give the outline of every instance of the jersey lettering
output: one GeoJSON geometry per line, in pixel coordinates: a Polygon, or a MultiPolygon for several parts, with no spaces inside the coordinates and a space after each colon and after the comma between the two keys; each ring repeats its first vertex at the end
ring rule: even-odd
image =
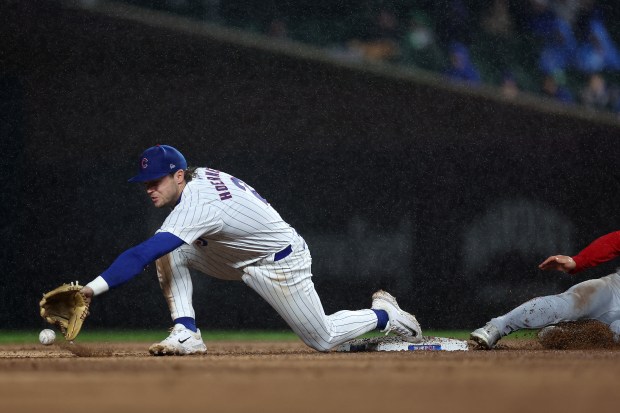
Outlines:
{"type": "Polygon", "coordinates": [[[246,183],[239,179],[231,176],[231,180],[236,186],[245,191],[246,189],[248,190],[256,197],[267,205],[269,205],[269,204],[266,199],[265,199],[258,194],[252,187],[246,184],[246,183]]]}
{"type": "Polygon", "coordinates": [[[225,200],[233,198],[227,187],[221,179],[220,175],[220,171],[209,168],[206,168],[205,171],[206,178],[213,184],[218,193],[220,200],[225,200]]]}

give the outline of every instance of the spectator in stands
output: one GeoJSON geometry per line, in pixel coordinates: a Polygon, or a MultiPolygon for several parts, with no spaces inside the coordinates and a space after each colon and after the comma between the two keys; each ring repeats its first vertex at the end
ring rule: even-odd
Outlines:
{"type": "Polygon", "coordinates": [[[541,91],[543,95],[564,103],[573,103],[574,99],[570,90],[563,85],[562,74],[546,74],[543,79],[542,89],[541,91]]]}
{"type": "Polygon", "coordinates": [[[449,44],[453,42],[458,42],[470,45],[472,40],[474,22],[470,11],[468,7],[468,2],[461,0],[442,0],[433,2],[433,13],[437,26],[437,33],[442,44],[449,44]]]}
{"type": "Polygon", "coordinates": [[[363,33],[359,33],[359,37],[351,39],[347,42],[349,47],[363,55],[366,59],[373,60],[391,60],[400,56],[400,40],[402,36],[398,17],[391,11],[387,9],[380,9],[377,13],[372,15],[369,23],[366,25],[363,33]]]}
{"type": "Polygon", "coordinates": [[[377,15],[374,27],[374,33],[370,33],[377,39],[388,39],[397,42],[401,35],[400,23],[398,17],[393,11],[386,9],[381,9],[377,15]]]}
{"type": "Polygon", "coordinates": [[[575,21],[584,1],[585,0],[553,0],[550,5],[550,7],[554,14],[570,24],[572,26],[575,21]]]}
{"type": "Polygon", "coordinates": [[[273,18],[269,23],[267,29],[267,35],[273,38],[282,39],[288,39],[289,37],[288,30],[288,26],[285,20],[281,18],[273,18]]]}
{"type": "Polygon", "coordinates": [[[581,91],[580,95],[581,101],[587,108],[597,110],[606,110],[611,109],[611,94],[604,77],[600,73],[595,73],[591,75],[587,84],[581,91]]]}
{"type": "Polygon", "coordinates": [[[465,45],[458,42],[456,42],[451,44],[449,51],[449,67],[444,71],[444,75],[454,80],[463,81],[473,84],[477,84],[481,82],[481,77],[473,63],[470,61],[469,51],[465,45]]]}
{"type": "Polygon", "coordinates": [[[483,30],[491,35],[503,37],[511,37],[514,33],[514,23],[510,12],[508,0],[494,0],[492,5],[484,13],[483,11],[480,23],[483,30]]]}
{"type": "Polygon", "coordinates": [[[514,98],[518,95],[519,91],[519,87],[517,82],[512,72],[510,71],[505,71],[502,77],[500,86],[501,92],[503,96],[510,99],[514,98]]]}
{"type": "Polygon", "coordinates": [[[539,66],[541,70],[545,74],[552,74],[557,72],[564,71],[570,68],[577,48],[577,43],[574,34],[570,25],[560,17],[555,17],[552,22],[550,37],[543,39],[542,48],[540,53],[539,66]]]}
{"type": "Polygon", "coordinates": [[[520,16],[520,20],[522,25],[522,31],[533,35],[536,39],[541,40],[549,38],[554,30],[555,24],[554,22],[557,17],[549,6],[549,0],[528,0],[529,6],[520,3],[519,1],[517,6],[512,9],[518,11],[517,15],[520,16]]]}
{"type": "Polygon", "coordinates": [[[578,17],[576,24],[576,31],[579,44],[576,51],[575,58],[575,66],[581,71],[585,73],[593,73],[605,70],[620,70],[620,54],[616,46],[611,38],[603,20],[602,14],[599,9],[592,7],[593,8],[583,10],[578,17]]]}
{"type": "Polygon", "coordinates": [[[443,68],[445,60],[445,56],[436,39],[436,35],[428,17],[425,13],[418,11],[413,11],[410,18],[408,29],[402,40],[403,62],[417,66],[424,69],[437,71],[443,68]]]}

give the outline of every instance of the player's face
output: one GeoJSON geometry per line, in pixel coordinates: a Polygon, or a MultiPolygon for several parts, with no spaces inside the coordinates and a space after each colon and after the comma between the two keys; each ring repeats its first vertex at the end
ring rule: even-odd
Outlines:
{"type": "Polygon", "coordinates": [[[167,175],[157,180],[149,181],[145,183],[147,193],[151,199],[155,207],[159,208],[168,206],[170,207],[174,207],[180,196],[183,188],[183,175],[176,174],[172,175],[167,175]]]}

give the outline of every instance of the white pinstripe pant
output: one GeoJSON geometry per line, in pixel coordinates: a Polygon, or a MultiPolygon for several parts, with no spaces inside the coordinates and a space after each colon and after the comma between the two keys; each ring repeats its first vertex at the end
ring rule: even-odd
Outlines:
{"type": "MultiPolygon", "coordinates": [[[[272,255],[244,268],[243,282],[254,290],[274,308],[300,338],[309,346],[319,351],[327,351],[346,341],[357,337],[376,328],[377,318],[374,312],[369,309],[354,311],[343,310],[327,316],[311,280],[311,256],[303,238],[297,235],[292,245],[293,251],[290,255],[276,262],[272,255]]],[[[173,320],[180,317],[195,317],[192,301],[193,288],[189,269],[193,268],[208,275],[209,259],[201,248],[185,245],[157,260],[157,270],[161,288],[168,303],[173,320]]]]}

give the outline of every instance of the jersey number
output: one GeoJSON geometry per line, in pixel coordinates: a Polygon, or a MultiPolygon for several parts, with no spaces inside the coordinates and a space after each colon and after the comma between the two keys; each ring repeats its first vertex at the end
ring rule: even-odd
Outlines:
{"type": "Polygon", "coordinates": [[[246,189],[248,190],[256,197],[261,201],[268,205],[270,205],[269,204],[266,199],[265,199],[258,194],[258,192],[241,180],[237,178],[231,176],[231,180],[236,186],[245,191],[246,189]]]}

